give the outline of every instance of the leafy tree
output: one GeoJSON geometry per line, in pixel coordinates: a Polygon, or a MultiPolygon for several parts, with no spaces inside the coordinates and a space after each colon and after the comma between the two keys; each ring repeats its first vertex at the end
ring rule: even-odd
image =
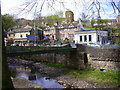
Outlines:
{"type": "Polygon", "coordinates": [[[107,26],[107,23],[110,21],[108,19],[104,19],[103,21],[107,26]]]}
{"type": "Polygon", "coordinates": [[[91,20],[91,25],[93,28],[96,21],[95,20],[91,20]]]}
{"type": "Polygon", "coordinates": [[[89,21],[90,20],[82,20],[82,23],[85,28],[86,26],[89,21]]]}
{"type": "Polygon", "coordinates": [[[44,18],[46,23],[49,25],[54,25],[55,23],[59,24],[57,23],[63,23],[61,22],[65,19],[63,18],[62,18],[58,15],[50,15],[52,16],[48,16],[44,18]]]}
{"type": "Polygon", "coordinates": [[[98,27],[101,29],[99,30],[103,29],[103,25],[104,21],[102,19],[98,19],[96,22],[98,23],[98,27]]]}
{"type": "Polygon", "coordinates": [[[97,22],[99,24],[103,24],[103,20],[102,19],[98,19],[97,22]]]}
{"type": "Polygon", "coordinates": [[[2,29],[6,31],[7,30],[11,28],[16,25],[16,23],[13,16],[8,15],[10,14],[4,14],[6,15],[2,15],[2,29]]]}
{"type": "Polygon", "coordinates": [[[63,18],[63,12],[61,11],[57,12],[56,15],[57,15],[62,18],[63,18]]]}

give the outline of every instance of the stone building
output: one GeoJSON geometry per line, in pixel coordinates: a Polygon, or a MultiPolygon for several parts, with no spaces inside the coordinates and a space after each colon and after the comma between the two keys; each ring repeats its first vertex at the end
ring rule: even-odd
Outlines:
{"type": "Polygon", "coordinates": [[[43,39],[43,33],[41,29],[36,27],[35,28],[31,26],[28,25],[23,28],[19,28],[11,30],[7,33],[7,36],[9,40],[13,40],[14,44],[16,43],[17,44],[23,45],[23,44],[28,42],[29,41],[38,41],[42,39],[43,39]]]}
{"type": "Polygon", "coordinates": [[[71,11],[67,11],[65,12],[66,20],[67,23],[72,23],[74,20],[74,13],[71,11]]]}
{"type": "Polygon", "coordinates": [[[74,38],[74,32],[80,30],[78,29],[79,25],[78,23],[72,23],[70,24],[62,24],[55,26],[47,26],[44,31],[44,36],[48,36],[52,39],[57,40],[65,40],[66,38],[70,40],[73,40],[74,38]]]}

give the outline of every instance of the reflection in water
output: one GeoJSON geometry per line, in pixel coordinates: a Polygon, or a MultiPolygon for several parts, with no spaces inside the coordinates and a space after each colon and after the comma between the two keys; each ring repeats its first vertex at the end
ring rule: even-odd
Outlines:
{"type": "Polygon", "coordinates": [[[9,66],[11,72],[11,76],[15,78],[22,77],[28,80],[30,80],[35,83],[44,87],[49,88],[65,88],[61,85],[59,84],[54,80],[49,79],[51,78],[41,77],[40,78],[40,73],[35,72],[34,74],[30,72],[32,71],[30,69],[23,66],[9,66]]]}
{"type": "Polygon", "coordinates": [[[16,78],[22,77],[28,80],[28,74],[24,72],[22,72],[18,74],[17,72],[16,78]]]}

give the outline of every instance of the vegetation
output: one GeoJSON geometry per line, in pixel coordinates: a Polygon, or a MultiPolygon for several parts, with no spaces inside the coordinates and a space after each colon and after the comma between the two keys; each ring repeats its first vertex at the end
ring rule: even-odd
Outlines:
{"type": "Polygon", "coordinates": [[[106,27],[109,20],[107,19],[98,19],[97,21],[93,20],[90,21],[92,22],[90,22],[92,27],[94,27],[94,24],[97,23],[99,28],[102,29],[103,29],[103,25],[104,23],[106,27]]]}
{"type": "Polygon", "coordinates": [[[95,20],[91,20],[91,25],[93,28],[96,21],[95,20]]]}
{"type": "Polygon", "coordinates": [[[11,28],[16,25],[16,23],[13,16],[8,15],[10,14],[4,14],[6,15],[2,15],[2,28],[3,30],[7,30],[11,28]]]}
{"type": "Polygon", "coordinates": [[[54,15],[48,16],[44,18],[44,21],[49,25],[54,25],[56,22],[56,24],[64,22],[62,21],[66,19],[64,18],[63,17],[63,13],[62,12],[58,12],[54,15]]]}
{"type": "MultiPolygon", "coordinates": [[[[66,69],[66,73],[67,73],[73,77],[80,79],[87,80],[88,81],[95,82],[101,84],[107,84],[116,86],[120,86],[120,80],[119,79],[120,71],[104,71],[94,70],[96,71],[90,70],[80,70],[66,69]]],[[[49,63],[43,63],[43,64],[54,67],[65,67],[65,65],[63,64],[49,63]]]]}
{"type": "Polygon", "coordinates": [[[66,72],[70,75],[76,78],[82,79],[95,82],[102,84],[107,84],[120,86],[119,77],[120,71],[103,71],[105,72],[101,71],[97,71],[99,70],[94,71],[90,70],[72,70],[68,69],[66,72]]]}
{"type": "Polygon", "coordinates": [[[65,64],[59,64],[53,63],[43,62],[44,65],[55,67],[65,67],[65,64]]]}
{"type": "Polygon", "coordinates": [[[94,28],[84,28],[84,30],[92,30],[96,28],[94,28]]]}
{"type": "Polygon", "coordinates": [[[114,42],[114,44],[120,44],[120,33],[118,33],[119,28],[117,27],[104,27],[103,29],[108,31],[108,35],[114,42]]]}

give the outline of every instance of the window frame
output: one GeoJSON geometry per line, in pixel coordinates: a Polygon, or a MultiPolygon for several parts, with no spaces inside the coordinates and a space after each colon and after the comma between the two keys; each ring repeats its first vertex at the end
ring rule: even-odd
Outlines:
{"type": "Polygon", "coordinates": [[[92,35],[88,35],[89,39],[89,42],[92,42],[92,35]]]}
{"type": "Polygon", "coordinates": [[[80,42],[84,41],[83,40],[81,35],[80,38],[80,42]]]}
{"type": "Polygon", "coordinates": [[[84,35],[84,42],[87,42],[87,35],[84,35]]]}

